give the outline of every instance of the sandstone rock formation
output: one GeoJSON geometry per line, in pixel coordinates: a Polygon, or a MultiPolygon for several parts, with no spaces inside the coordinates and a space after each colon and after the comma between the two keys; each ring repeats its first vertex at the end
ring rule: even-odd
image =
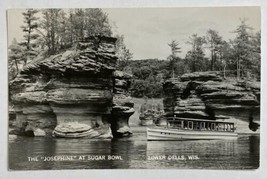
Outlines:
{"type": "Polygon", "coordinates": [[[12,133],[24,132],[28,135],[43,135],[43,131],[48,135],[52,135],[52,130],[55,136],[62,137],[78,137],[101,138],[113,138],[110,127],[112,122],[114,130],[116,127],[118,132],[123,134],[131,132],[128,125],[128,118],[133,112],[133,104],[128,98],[125,92],[129,87],[129,82],[130,76],[121,73],[117,74],[113,78],[117,59],[115,52],[115,38],[98,36],[87,38],[80,42],[74,47],[62,53],[45,58],[41,57],[37,58],[25,66],[21,72],[20,76],[11,82],[10,88],[11,94],[11,100],[14,105],[16,113],[16,123],[17,128],[12,133]],[[116,120],[116,122],[110,120],[111,111],[113,116],[111,120],[116,120]],[[113,89],[115,94],[113,101],[113,89]]]}
{"type": "Polygon", "coordinates": [[[129,126],[129,119],[131,115],[135,112],[134,108],[134,104],[128,92],[130,85],[130,80],[132,76],[124,72],[120,71],[115,71],[113,75],[114,77],[114,88],[113,105],[111,115],[111,124],[113,135],[119,137],[124,136],[128,136],[132,134],[132,132],[129,126]]]}
{"type": "Polygon", "coordinates": [[[253,122],[255,121],[259,121],[260,107],[260,82],[239,81],[233,80],[224,80],[221,76],[219,72],[196,72],[183,75],[180,79],[170,79],[165,82],[163,86],[164,92],[164,109],[166,113],[166,116],[173,116],[191,118],[209,119],[212,120],[231,117],[242,120],[247,121],[251,130],[256,130],[259,126],[253,122]]]}

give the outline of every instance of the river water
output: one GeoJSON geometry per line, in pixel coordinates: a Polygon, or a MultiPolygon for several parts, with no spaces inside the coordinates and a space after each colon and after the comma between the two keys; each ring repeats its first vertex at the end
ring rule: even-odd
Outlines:
{"type": "Polygon", "coordinates": [[[55,169],[156,169],[185,169],[255,169],[259,167],[259,135],[241,135],[235,140],[211,140],[183,141],[146,141],[146,137],[144,132],[137,132],[132,137],[128,138],[108,140],[68,139],[18,137],[9,140],[9,168],[12,170],[32,170],[55,169]]]}

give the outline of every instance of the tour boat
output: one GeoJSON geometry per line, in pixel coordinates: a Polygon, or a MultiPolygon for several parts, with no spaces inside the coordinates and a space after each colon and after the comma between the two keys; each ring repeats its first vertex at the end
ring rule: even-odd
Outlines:
{"type": "Polygon", "coordinates": [[[224,139],[236,139],[237,137],[236,128],[234,123],[228,122],[216,121],[210,120],[196,119],[186,118],[170,117],[172,118],[167,118],[167,123],[166,127],[159,127],[147,128],[147,140],[183,140],[203,140],[224,139]]]}

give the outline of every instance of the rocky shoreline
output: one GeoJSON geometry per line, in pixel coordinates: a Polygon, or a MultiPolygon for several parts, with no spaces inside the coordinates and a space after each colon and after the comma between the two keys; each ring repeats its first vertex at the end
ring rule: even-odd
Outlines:
{"type": "MultiPolygon", "coordinates": [[[[116,38],[97,36],[95,37],[89,37],[79,42],[70,49],[59,54],[48,57],[38,57],[24,67],[18,77],[10,82],[10,103],[13,107],[13,111],[10,111],[10,134],[32,136],[51,136],[69,138],[77,138],[82,137],[104,139],[110,139],[114,137],[122,137],[129,136],[133,133],[129,125],[129,119],[135,112],[134,103],[129,93],[132,75],[116,70],[117,57],[115,53],[116,38]]],[[[166,80],[163,84],[163,89],[164,95],[163,100],[164,110],[157,121],[160,124],[166,124],[161,116],[166,117],[174,116],[188,118],[193,118],[215,120],[221,119],[226,120],[234,119],[246,121],[250,130],[255,131],[259,128],[260,112],[260,82],[240,80],[235,80],[223,79],[219,72],[196,72],[182,75],[181,77],[166,80]]]]}
{"type": "Polygon", "coordinates": [[[125,135],[131,134],[127,119],[134,113],[133,105],[128,96],[127,91],[130,85],[129,81],[131,76],[122,72],[115,72],[116,68],[117,57],[115,53],[115,38],[98,36],[87,38],[77,43],[75,47],[62,53],[46,58],[37,58],[25,66],[18,77],[10,83],[11,102],[14,106],[14,110],[16,114],[16,118],[10,133],[13,134],[33,136],[49,136],[53,135],[57,137],[75,137],[102,138],[111,138],[118,133],[125,135]],[[124,117],[118,118],[118,114],[124,117]]]}
{"type": "Polygon", "coordinates": [[[163,100],[166,116],[173,116],[189,118],[195,118],[215,120],[220,119],[226,120],[232,118],[245,121],[249,123],[249,127],[252,131],[256,131],[260,125],[254,121],[260,122],[260,82],[228,80],[222,78],[219,72],[196,72],[195,73],[183,74],[180,78],[166,80],[163,85],[164,95],[164,100],[163,100]]]}

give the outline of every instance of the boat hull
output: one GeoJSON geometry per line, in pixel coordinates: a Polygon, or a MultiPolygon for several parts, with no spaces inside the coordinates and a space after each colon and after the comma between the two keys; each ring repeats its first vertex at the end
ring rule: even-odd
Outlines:
{"type": "Polygon", "coordinates": [[[203,131],[183,130],[174,129],[160,128],[147,128],[147,140],[151,141],[154,140],[158,141],[160,140],[165,141],[174,140],[209,140],[228,139],[236,139],[238,135],[234,132],[216,131],[203,131]]]}

